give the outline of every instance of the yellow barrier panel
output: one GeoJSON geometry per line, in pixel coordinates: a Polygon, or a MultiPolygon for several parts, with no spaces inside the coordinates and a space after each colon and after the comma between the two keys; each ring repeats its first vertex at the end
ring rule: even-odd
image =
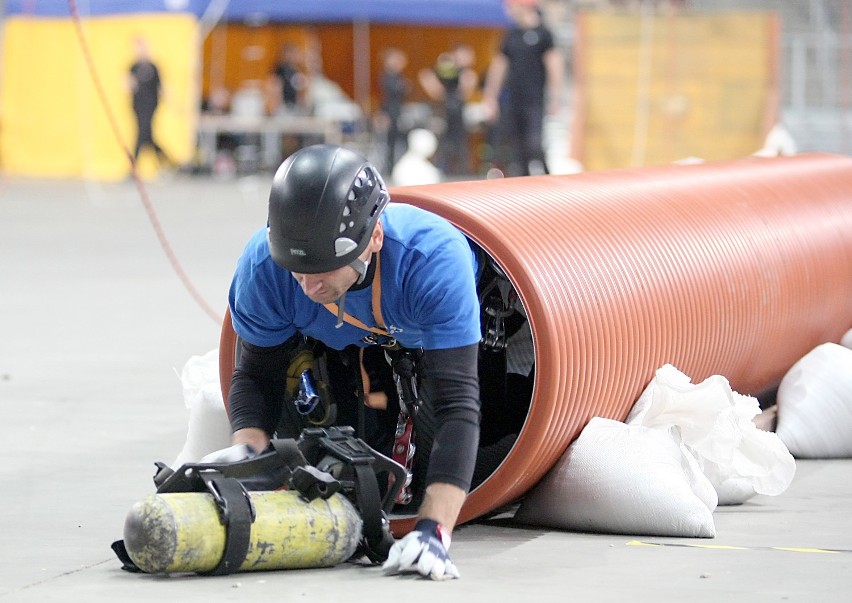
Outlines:
{"type": "Polygon", "coordinates": [[[694,156],[709,161],[736,159],[758,151],[777,116],[777,17],[772,13],[737,12],[706,15],[675,14],[663,15],[583,13],[579,17],[575,69],[577,92],[576,122],[572,134],[572,155],[589,170],[664,164],[694,156]]]}
{"type": "MultiPolygon", "coordinates": [[[[0,129],[0,165],[7,174],[34,177],[81,177],[119,181],[128,176],[130,167],[123,145],[132,150],[136,139],[136,128],[127,81],[128,71],[134,57],[133,39],[140,36],[147,40],[154,61],[158,66],[165,91],[154,120],[154,137],[175,162],[187,162],[193,153],[198,97],[196,81],[199,60],[198,25],[193,14],[149,14],[83,19],[82,28],[93,59],[93,64],[119,128],[122,145],[118,143],[98,93],[71,19],[55,19],[16,17],[7,19],[3,42],[3,83],[0,95],[2,122],[0,129]]],[[[146,148],[138,165],[144,177],[155,176],[157,160],[145,156],[146,148]]]]}

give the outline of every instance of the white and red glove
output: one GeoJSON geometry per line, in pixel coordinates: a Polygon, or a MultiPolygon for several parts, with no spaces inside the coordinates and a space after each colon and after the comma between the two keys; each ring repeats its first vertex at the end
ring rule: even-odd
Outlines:
{"type": "Polygon", "coordinates": [[[441,525],[434,520],[422,519],[415,524],[415,529],[393,545],[385,562],[382,567],[385,574],[389,575],[408,572],[418,572],[422,575],[433,580],[446,580],[460,577],[459,571],[448,556],[450,541],[449,535],[443,533],[441,525]]]}

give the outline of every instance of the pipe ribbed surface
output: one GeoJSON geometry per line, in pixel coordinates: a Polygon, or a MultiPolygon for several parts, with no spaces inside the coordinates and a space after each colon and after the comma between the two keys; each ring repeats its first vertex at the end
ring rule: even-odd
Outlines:
{"type": "MultiPolygon", "coordinates": [[[[442,184],[391,189],[392,200],[422,207],[450,220],[503,266],[525,306],[534,338],[536,376],[530,412],[516,443],[498,469],[469,496],[459,520],[463,522],[480,516],[520,497],[550,469],[592,416],[623,420],[658,367],[670,362],[697,382],[715,373],[727,377],[735,391],[755,394],[777,385],[786,370],[818,344],[839,339],[852,325],[852,158],[810,153],[790,158],[751,158],[731,162],[442,184]]],[[[220,372],[226,396],[233,362],[233,337],[228,317],[223,326],[220,372]]],[[[411,520],[395,520],[394,532],[398,535],[411,529],[411,520]]]]}

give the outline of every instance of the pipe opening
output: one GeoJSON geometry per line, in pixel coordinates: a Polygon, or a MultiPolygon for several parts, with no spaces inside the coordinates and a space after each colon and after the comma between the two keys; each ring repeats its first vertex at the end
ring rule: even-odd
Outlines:
{"type": "Polygon", "coordinates": [[[480,299],[482,340],[480,344],[479,365],[481,414],[480,443],[471,491],[475,489],[492,475],[514,446],[528,416],[535,379],[535,353],[532,333],[525,308],[515,285],[497,261],[468,237],[480,260],[480,274],[477,287],[480,299]]]}

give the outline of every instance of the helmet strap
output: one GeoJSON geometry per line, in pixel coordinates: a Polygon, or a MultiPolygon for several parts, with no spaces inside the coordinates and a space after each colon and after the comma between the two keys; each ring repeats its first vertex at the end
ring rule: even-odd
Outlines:
{"type": "Polygon", "coordinates": [[[345,308],[344,310],[345,305],[346,291],[344,291],[340,298],[339,298],[337,302],[338,310],[337,317],[337,321],[334,328],[338,328],[342,327],[344,320],[345,308]]]}
{"type": "MultiPolygon", "coordinates": [[[[355,270],[358,275],[358,279],[349,290],[357,290],[369,286],[369,282],[365,284],[367,277],[372,280],[375,265],[372,261],[373,253],[368,261],[364,261],[359,258],[355,258],[349,265],[355,270]]],[[[346,290],[337,301],[338,308],[337,317],[335,328],[340,328],[344,322],[346,290]]]]}
{"type": "Polygon", "coordinates": [[[365,262],[359,258],[355,258],[349,265],[358,273],[358,278],[355,285],[359,285],[362,284],[367,274],[367,272],[370,262],[369,260],[365,262]]]}
{"type": "Polygon", "coordinates": [[[376,264],[375,260],[376,256],[376,252],[374,252],[369,260],[366,262],[357,261],[360,266],[350,264],[355,271],[359,274],[359,279],[348,289],[351,291],[355,291],[367,288],[371,285],[374,276],[376,264]],[[362,275],[361,271],[362,267],[364,271],[362,275]]]}

